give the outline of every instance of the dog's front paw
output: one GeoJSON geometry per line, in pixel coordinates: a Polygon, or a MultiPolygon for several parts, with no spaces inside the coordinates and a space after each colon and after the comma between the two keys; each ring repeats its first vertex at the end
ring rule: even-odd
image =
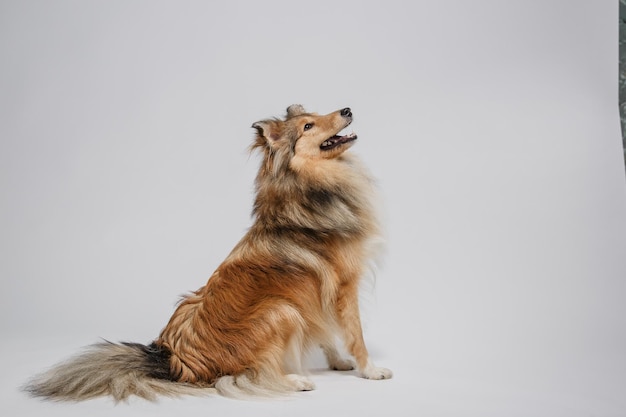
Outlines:
{"type": "Polygon", "coordinates": [[[367,379],[377,380],[390,379],[393,375],[392,371],[386,368],[380,367],[369,367],[362,372],[363,377],[367,379]]]}

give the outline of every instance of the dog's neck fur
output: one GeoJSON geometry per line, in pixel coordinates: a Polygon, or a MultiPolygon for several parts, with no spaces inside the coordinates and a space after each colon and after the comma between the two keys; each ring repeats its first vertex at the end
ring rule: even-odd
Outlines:
{"type": "Polygon", "coordinates": [[[309,232],[327,235],[333,235],[361,237],[378,232],[370,199],[372,198],[372,180],[362,173],[363,169],[353,155],[345,154],[333,160],[319,161],[324,178],[320,179],[300,172],[290,164],[286,164],[276,173],[268,159],[270,155],[266,154],[256,181],[256,195],[253,211],[255,226],[276,231],[283,229],[305,229],[309,232]]]}

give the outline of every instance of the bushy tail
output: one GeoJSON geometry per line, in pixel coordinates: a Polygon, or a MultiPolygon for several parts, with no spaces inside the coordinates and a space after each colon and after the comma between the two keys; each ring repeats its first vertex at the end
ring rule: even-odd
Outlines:
{"type": "Polygon", "coordinates": [[[122,401],[133,395],[152,401],[159,395],[169,396],[186,395],[199,395],[207,393],[210,389],[171,381],[169,371],[169,353],[154,344],[148,346],[132,343],[114,344],[107,341],[90,346],[82,353],[55,366],[46,372],[36,377],[23,388],[32,395],[54,400],[69,401],[80,401],[110,394],[116,401],[122,401]]]}

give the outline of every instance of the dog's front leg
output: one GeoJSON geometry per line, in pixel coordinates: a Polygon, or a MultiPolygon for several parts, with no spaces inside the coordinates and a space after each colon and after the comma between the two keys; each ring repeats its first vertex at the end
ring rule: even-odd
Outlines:
{"type": "Polygon", "coordinates": [[[345,345],[349,352],[354,358],[356,362],[356,367],[358,371],[364,378],[379,380],[392,378],[392,371],[386,368],[376,367],[370,358],[364,342],[360,318],[358,303],[358,293],[356,285],[346,285],[341,289],[337,300],[336,309],[337,319],[341,329],[345,345]]]}

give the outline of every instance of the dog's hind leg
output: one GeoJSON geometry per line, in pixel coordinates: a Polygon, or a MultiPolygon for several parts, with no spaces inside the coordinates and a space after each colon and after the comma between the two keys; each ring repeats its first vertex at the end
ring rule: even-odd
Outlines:
{"type": "Polygon", "coordinates": [[[315,388],[314,383],[306,377],[297,373],[288,372],[302,372],[301,361],[305,336],[305,324],[299,312],[289,303],[268,305],[264,312],[260,313],[259,325],[265,327],[263,339],[266,342],[259,346],[255,361],[249,365],[246,372],[236,375],[226,376],[219,379],[215,386],[222,395],[238,398],[265,396],[274,396],[296,391],[309,391],[315,388]]]}

